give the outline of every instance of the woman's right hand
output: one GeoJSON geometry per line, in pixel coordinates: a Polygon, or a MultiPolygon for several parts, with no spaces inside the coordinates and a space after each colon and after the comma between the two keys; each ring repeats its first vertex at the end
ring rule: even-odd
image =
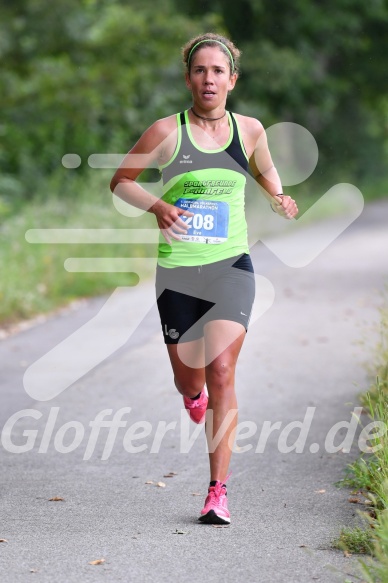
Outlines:
{"type": "Polygon", "coordinates": [[[188,216],[186,217],[194,216],[194,213],[184,210],[160,200],[158,200],[149,210],[154,213],[160,230],[167,243],[171,245],[171,239],[180,240],[180,235],[187,234],[188,228],[184,220],[179,217],[184,216],[188,216]]]}

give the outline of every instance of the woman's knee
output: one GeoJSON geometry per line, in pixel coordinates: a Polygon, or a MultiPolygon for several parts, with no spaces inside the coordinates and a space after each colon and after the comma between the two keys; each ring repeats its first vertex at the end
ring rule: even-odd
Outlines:
{"type": "Polygon", "coordinates": [[[228,361],[224,359],[217,359],[206,367],[206,377],[208,385],[212,385],[216,388],[224,389],[234,384],[235,364],[228,361]]]}

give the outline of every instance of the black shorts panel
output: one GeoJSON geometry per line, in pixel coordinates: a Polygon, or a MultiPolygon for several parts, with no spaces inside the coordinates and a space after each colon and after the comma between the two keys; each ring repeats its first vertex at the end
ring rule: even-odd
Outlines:
{"type": "Polygon", "coordinates": [[[247,253],[239,256],[202,266],[169,268],[157,266],[156,281],[157,302],[164,337],[166,344],[177,344],[180,340],[185,342],[198,339],[203,337],[203,327],[207,322],[220,319],[235,321],[242,324],[247,330],[255,294],[255,282],[251,258],[247,253]]]}

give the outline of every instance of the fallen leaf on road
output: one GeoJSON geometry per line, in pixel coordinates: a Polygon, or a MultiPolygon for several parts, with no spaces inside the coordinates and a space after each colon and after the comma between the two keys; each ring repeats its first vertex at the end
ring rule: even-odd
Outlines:
{"type": "Polygon", "coordinates": [[[326,492],[326,490],[324,489],[319,489],[321,490],[316,490],[315,493],[317,493],[322,494],[326,492]]]}
{"type": "Polygon", "coordinates": [[[166,484],[163,482],[157,482],[157,487],[164,488],[166,487],[166,484]]]}
{"type": "Polygon", "coordinates": [[[49,501],[64,501],[64,498],[56,496],[51,498],[50,497],[49,501]]]}
{"type": "Polygon", "coordinates": [[[89,562],[90,565],[99,565],[104,563],[105,561],[105,559],[103,558],[95,560],[89,562]]]}
{"type": "Polygon", "coordinates": [[[360,503],[360,499],[356,497],[350,497],[348,500],[349,503],[360,503]]]}
{"type": "Polygon", "coordinates": [[[343,553],[346,558],[348,558],[352,556],[352,555],[349,551],[345,550],[344,551],[343,553]]]}
{"type": "Polygon", "coordinates": [[[5,539],[0,539],[0,543],[6,543],[9,542],[5,539]]]}

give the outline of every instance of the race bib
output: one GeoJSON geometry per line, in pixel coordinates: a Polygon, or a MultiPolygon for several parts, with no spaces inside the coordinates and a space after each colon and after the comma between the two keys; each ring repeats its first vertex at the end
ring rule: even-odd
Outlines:
{"type": "Polygon", "coordinates": [[[185,222],[188,227],[188,231],[186,235],[179,235],[182,241],[195,243],[218,244],[226,241],[228,237],[229,209],[229,205],[225,202],[208,200],[188,199],[181,198],[176,201],[175,206],[195,214],[190,217],[181,216],[180,218],[185,222]]]}

